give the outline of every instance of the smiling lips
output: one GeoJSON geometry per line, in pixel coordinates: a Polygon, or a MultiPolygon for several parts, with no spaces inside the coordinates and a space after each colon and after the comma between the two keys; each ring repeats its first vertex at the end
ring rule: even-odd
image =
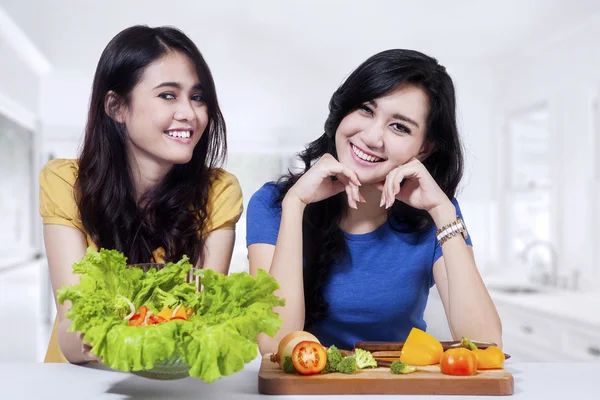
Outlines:
{"type": "Polygon", "coordinates": [[[193,135],[194,130],[185,129],[181,129],[179,130],[169,130],[164,132],[164,134],[173,140],[184,143],[191,143],[191,138],[193,135]]]}
{"type": "Polygon", "coordinates": [[[351,148],[353,153],[359,161],[362,161],[361,164],[365,165],[373,165],[379,162],[384,161],[384,159],[382,158],[367,154],[361,150],[353,144],[351,144],[351,148]]]}

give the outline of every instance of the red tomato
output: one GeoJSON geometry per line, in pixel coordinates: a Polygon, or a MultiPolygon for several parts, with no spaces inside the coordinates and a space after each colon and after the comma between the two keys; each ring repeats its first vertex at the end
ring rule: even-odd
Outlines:
{"type": "Polygon", "coordinates": [[[320,373],[325,367],[327,359],[327,354],[323,346],[319,343],[312,341],[301,341],[294,348],[291,356],[294,367],[300,374],[309,375],[320,373]]]}
{"type": "Polygon", "coordinates": [[[477,373],[477,364],[478,366],[477,356],[471,350],[464,348],[452,348],[445,351],[442,356],[440,363],[440,369],[443,374],[451,375],[468,376],[473,375],[477,373]]]}
{"type": "Polygon", "coordinates": [[[128,322],[128,326],[140,326],[145,320],[148,309],[146,306],[143,306],[139,308],[138,313],[133,316],[132,317],[128,322]]]}
{"type": "Polygon", "coordinates": [[[148,319],[147,324],[150,325],[159,324],[167,321],[166,319],[160,316],[156,315],[152,315],[148,317],[148,319]]]}

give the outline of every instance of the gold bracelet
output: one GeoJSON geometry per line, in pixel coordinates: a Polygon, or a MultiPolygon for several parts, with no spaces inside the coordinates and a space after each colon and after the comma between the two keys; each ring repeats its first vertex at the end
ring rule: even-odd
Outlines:
{"type": "Polygon", "coordinates": [[[466,229],[465,225],[461,218],[457,216],[455,221],[453,221],[445,225],[438,229],[436,233],[436,237],[438,241],[441,247],[446,241],[459,234],[461,234],[465,240],[468,238],[468,233],[466,229]]]}

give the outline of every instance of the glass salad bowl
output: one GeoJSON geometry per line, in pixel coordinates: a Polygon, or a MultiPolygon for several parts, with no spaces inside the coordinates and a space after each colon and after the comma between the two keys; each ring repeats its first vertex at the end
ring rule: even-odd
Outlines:
{"type": "MultiPolygon", "coordinates": [[[[188,377],[189,366],[185,361],[181,354],[175,353],[173,356],[158,363],[152,369],[136,371],[132,371],[133,374],[150,379],[161,380],[171,380],[182,379],[188,377]]],[[[154,267],[157,271],[163,268],[167,264],[159,263],[143,263],[137,264],[128,265],[129,268],[139,268],[146,272],[147,272],[154,267]]],[[[195,280],[197,290],[200,290],[200,277],[194,277],[193,274],[196,268],[191,268],[186,281],[191,282],[195,280]]]]}

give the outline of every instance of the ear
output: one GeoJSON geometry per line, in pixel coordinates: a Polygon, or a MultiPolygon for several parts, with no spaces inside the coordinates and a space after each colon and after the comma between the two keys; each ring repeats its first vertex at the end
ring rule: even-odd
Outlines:
{"type": "Polygon", "coordinates": [[[120,96],[113,91],[109,91],[106,95],[104,104],[105,112],[110,118],[119,123],[123,124],[125,120],[125,114],[124,103],[120,96]]]}
{"type": "Polygon", "coordinates": [[[423,162],[432,154],[436,151],[436,144],[432,141],[425,141],[420,151],[417,156],[417,159],[419,159],[419,161],[423,162]]]}

